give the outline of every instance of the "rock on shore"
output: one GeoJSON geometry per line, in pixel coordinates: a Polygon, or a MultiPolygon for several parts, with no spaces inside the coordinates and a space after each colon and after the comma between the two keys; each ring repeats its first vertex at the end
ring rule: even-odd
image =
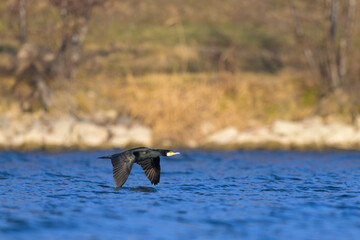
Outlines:
{"type": "Polygon", "coordinates": [[[262,127],[245,131],[239,131],[235,128],[229,127],[214,133],[205,139],[206,144],[218,146],[224,145],[257,147],[264,147],[273,146],[277,148],[307,148],[311,149],[318,148],[330,148],[353,149],[360,149],[360,131],[359,126],[355,126],[338,122],[330,123],[325,123],[319,118],[313,118],[297,122],[293,122],[280,120],[276,121],[271,125],[266,127],[262,127]]]}
{"type": "MultiPolygon", "coordinates": [[[[80,119],[70,116],[65,116],[58,118],[46,116],[22,115],[16,117],[4,115],[0,117],[0,148],[6,149],[39,148],[86,148],[107,147],[122,148],[131,145],[151,146],[154,141],[152,131],[149,127],[137,124],[128,119],[117,119],[113,116],[110,120],[95,118],[80,119]]],[[[304,149],[334,148],[349,149],[360,149],[360,119],[358,126],[337,122],[325,123],[319,117],[296,122],[279,120],[270,125],[244,131],[240,131],[232,126],[216,131],[214,127],[207,127],[203,129],[204,139],[186,146],[194,146],[225,148],[231,147],[256,148],[270,148],[287,149],[291,148],[304,149]]]]}
{"type": "Polygon", "coordinates": [[[21,118],[17,118],[6,116],[0,116],[0,148],[41,148],[64,147],[84,148],[105,147],[123,147],[131,144],[135,144],[147,146],[151,145],[152,141],[152,133],[149,127],[140,125],[118,124],[114,123],[106,124],[102,123],[100,124],[90,120],[80,120],[70,116],[58,118],[53,118],[45,116],[40,117],[32,116],[21,118]]]}

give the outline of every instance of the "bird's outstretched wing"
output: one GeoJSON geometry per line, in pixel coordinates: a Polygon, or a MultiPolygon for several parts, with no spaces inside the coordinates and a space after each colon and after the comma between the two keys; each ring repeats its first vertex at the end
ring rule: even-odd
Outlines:
{"type": "Polygon", "coordinates": [[[155,157],[157,158],[150,158],[143,161],[137,163],[142,167],[147,177],[150,181],[152,184],[157,185],[160,181],[160,157],[155,157]]]}
{"type": "Polygon", "coordinates": [[[114,154],[112,159],[111,159],[113,167],[113,177],[116,184],[116,187],[121,187],[126,181],[130,173],[135,159],[130,156],[131,155],[125,154],[118,154],[116,157],[114,154]]]}

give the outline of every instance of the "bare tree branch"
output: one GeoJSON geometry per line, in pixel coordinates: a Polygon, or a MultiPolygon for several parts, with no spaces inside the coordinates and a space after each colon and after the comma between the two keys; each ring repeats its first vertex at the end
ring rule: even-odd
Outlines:
{"type": "Polygon", "coordinates": [[[295,0],[290,0],[290,4],[294,20],[295,28],[295,35],[298,42],[302,47],[303,51],[303,53],[310,68],[315,69],[316,69],[317,65],[313,55],[313,51],[307,46],[306,47],[304,30],[301,23],[301,22],[299,18],[298,9],[297,9],[295,0]]]}
{"type": "Polygon", "coordinates": [[[335,38],[337,29],[338,17],[339,8],[339,4],[338,0],[332,0],[331,6],[330,21],[330,27],[329,32],[330,38],[332,42],[335,42],[335,38]]]}
{"type": "Polygon", "coordinates": [[[25,44],[27,39],[27,35],[26,13],[26,0],[19,0],[19,16],[20,28],[20,32],[19,36],[21,44],[25,44]]]}

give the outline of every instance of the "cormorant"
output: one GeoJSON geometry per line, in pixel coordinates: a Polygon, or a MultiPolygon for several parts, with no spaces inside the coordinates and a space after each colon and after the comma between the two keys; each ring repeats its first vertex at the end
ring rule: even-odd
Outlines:
{"type": "Polygon", "coordinates": [[[144,171],[147,177],[153,185],[157,185],[160,181],[160,156],[170,156],[180,154],[179,152],[174,152],[170,150],[160,149],[152,149],[144,147],[141,147],[132,149],[119,153],[108,156],[98,157],[104,159],[111,159],[113,167],[113,177],[115,181],[117,187],[121,187],[126,181],[131,171],[133,163],[136,163],[140,165],[144,171]]]}

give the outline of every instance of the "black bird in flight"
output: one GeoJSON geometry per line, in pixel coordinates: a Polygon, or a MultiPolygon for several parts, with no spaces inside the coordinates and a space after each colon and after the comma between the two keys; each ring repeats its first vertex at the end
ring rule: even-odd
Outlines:
{"type": "Polygon", "coordinates": [[[113,167],[113,177],[117,187],[121,187],[126,181],[131,171],[133,164],[136,163],[140,165],[144,171],[147,177],[153,185],[157,185],[160,181],[160,156],[172,156],[180,153],[169,150],[161,149],[152,149],[144,147],[141,147],[128,150],[121,153],[115,154],[108,156],[98,157],[104,159],[111,159],[113,167]]]}

